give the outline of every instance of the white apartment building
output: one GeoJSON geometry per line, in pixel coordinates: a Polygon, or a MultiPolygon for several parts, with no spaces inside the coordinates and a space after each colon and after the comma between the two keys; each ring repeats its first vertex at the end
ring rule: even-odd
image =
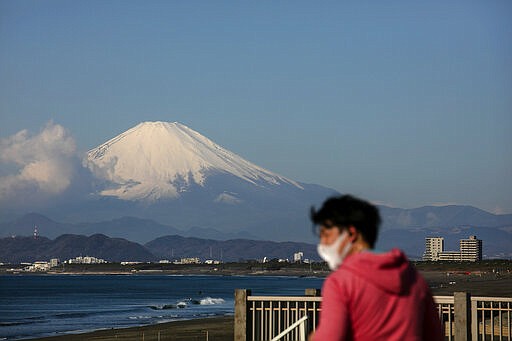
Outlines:
{"type": "Polygon", "coordinates": [[[304,257],[303,252],[296,252],[298,253],[294,253],[294,262],[302,262],[303,258],[304,257]]]}
{"type": "Polygon", "coordinates": [[[476,236],[471,236],[467,239],[460,239],[460,252],[462,261],[478,261],[482,260],[482,240],[477,239],[476,236]]]}
{"type": "Polygon", "coordinates": [[[180,258],[182,259],[178,262],[174,262],[174,264],[200,264],[201,262],[199,258],[195,257],[192,257],[188,258],[180,258]]]}
{"type": "Polygon", "coordinates": [[[108,262],[103,259],[100,259],[95,257],[87,256],[83,257],[79,256],[81,257],[76,257],[65,262],[65,263],[74,264],[95,264],[106,263],[108,262]]]}
{"type": "Polygon", "coordinates": [[[439,260],[439,253],[443,252],[444,248],[444,238],[442,237],[428,237],[426,238],[425,239],[425,252],[423,256],[423,260],[426,261],[435,261],[439,260]]]}
{"type": "Polygon", "coordinates": [[[444,251],[444,238],[440,237],[431,237],[425,238],[425,252],[423,256],[423,261],[473,261],[473,262],[482,260],[482,240],[477,239],[476,236],[471,236],[467,239],[460,239],[460,251],[444,251]]]}

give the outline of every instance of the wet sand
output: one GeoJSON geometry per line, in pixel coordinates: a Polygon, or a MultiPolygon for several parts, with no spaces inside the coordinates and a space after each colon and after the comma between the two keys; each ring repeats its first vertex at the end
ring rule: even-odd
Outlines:
{"type": "Polygon", "coordinates": [[[204,340],[215,341],[232,341],[234,337],[234,317],[222,317],[220,318],[212,318],[170,322],[147,326],[118,329],[101,330],[82,334],[70,334],[41,338],[36,340],[53,341],[113,341],[117,340],[138,341],[159,341],[182,340],[187,341],[204,340]]]}

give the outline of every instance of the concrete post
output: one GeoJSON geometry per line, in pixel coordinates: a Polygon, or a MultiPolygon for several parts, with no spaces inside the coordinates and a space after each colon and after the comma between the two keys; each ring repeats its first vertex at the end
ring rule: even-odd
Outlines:
{"type": "Polygon", "coordinates": [[[306,289],[305,290],[305,296],[309,296],[316,297],[321,296],[321,292],[320,289],[308,288],[306,289]]]}
{"type": "Polygon", "coordinates": [[[247,297],[251,295],[251,291],[246,289],[235,289],[235,305],[234,328],[234,341],[247,341],[247,297]]]}
{"type": "Polygon", "coordinates": [[[471,301],[470,294],[466,292],[454,292],[454,340],[471,340],[471,301]]]}

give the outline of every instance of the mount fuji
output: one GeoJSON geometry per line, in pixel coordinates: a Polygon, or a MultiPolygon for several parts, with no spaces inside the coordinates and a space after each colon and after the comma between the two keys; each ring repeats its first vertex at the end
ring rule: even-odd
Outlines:
{"type": "MultiPolygon", "coordinates": [[[[205,188],[208,179],[217,174],[231,175],[257,187],[270,187],[282,185],[290,185],[299,189],[304,189],[300,184],[262,168],[221,147],[195,131],[179,123],[155,122],[144,122],[89,151],[85,163],[97,178],[108,181],[109,186],[99,193],[104,196],[111,196],[126,200],[140,200],[152,202],[167,198],[179,198],[181,194],[190,190],[193,184],[205,188]]],[[[219,202],[237,203],[243,200],[224,190],[215,200],[219,202]]]]}
{"type": "Polygon", "coordinates": [[[300,183],[260,167],[225,149],[199,133],[180,123],[158,122],[143,122],[89,151],[82,164],[94,175],[94,191],[87,203],[82,203],[80,208],[89,219],[112,219],[127,215],[150,219],[182,229],[188,229],[196,227],[219,230],[224,233],[246,233],[263,239],[282,240],[313,240],[307,214],[311,205],[320,205],[325,198],[338,192],[321,186],[300,183]]]}

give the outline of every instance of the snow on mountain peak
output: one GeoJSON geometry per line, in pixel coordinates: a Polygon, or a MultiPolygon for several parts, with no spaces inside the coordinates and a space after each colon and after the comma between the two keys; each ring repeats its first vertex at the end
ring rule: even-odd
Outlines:
{"type": "Polygon", "coordinates": [[[101,192],[102,195],[116,197],[126,200],[155,200],[161,198],[177,198],[181,192],[186,191],[193,182],[203,187],[207,177],[212,172],[228,173],[258,186],[288,184],[302,188],[298,183],[264,169],[221,147],[197,132],[178,122],[143,122],[101,145],[89,151],[83,162],[93,173],[97,177],[109,182],[110,186],[101,192]]]}

